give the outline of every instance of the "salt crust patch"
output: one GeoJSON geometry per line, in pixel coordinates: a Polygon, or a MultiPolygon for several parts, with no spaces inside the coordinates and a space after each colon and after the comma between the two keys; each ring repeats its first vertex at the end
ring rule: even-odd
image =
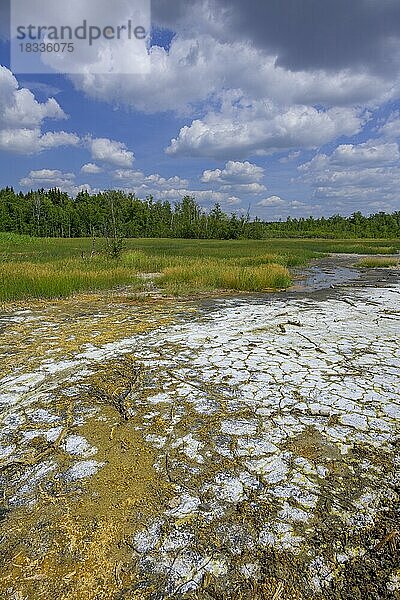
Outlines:
{"type": "MultiPolygon", "coordinates": [[[[17,450],[9,439],[24,426],[22,438],[27,445],[39,435],[54,442],[62,430],[57,417],[47,408],[53,382],[64,379],[78,384],[71,388],[71,396],[79,389],[79,378],[90,371],[89,366],[132,351],[147,367],[165,372],[164,367],[173,365],[175,374],[195,385],[165,380],[145,398],[147,412],[138,428],[150,444],[162,454],[159,464],[161,473],[167,452],[172,454],[186,474],[189,491],[177,488],[177,506],[166,508],[163,514],[135,537],[136,549],[153,567],[168,575],[169,593],[178,587],[181,593],[195,589],[206,571],[220,577],[227,573],[229,557],[217,558],[198,551],[189,524],[200,517],[213,528],[222,522],[234,507],[250,497],[275,507],[267,521],[260,524],[260,535],[252,544],[296,553],[306,550],[310,556],[308,579],[312,589],[320,594],[333,575],[325,558],[317,555],[308,544],[307,534],[318,503],[322,482],[330,473],[330,459],[310,458],[298,444],[308,431],[317,431],[327,448],[335,448],[335,460],[346,462],[354,443],[394,452],[391,444],[398,425],[400,401],[398,379],[400,364],[398,348],[398,289],[356,290],[350,303],[330,299],[320,302],[308,299],[286,301],[272,297],[259,302],[255,300],[220,300],[210,316],[174,326],[160,328],[146,335],[146,345],[138,335],[99,347],[89,343],[83,351],[71,359],[61,361],[45,360],[38,371],[7,377],[0,381],[0,401],[3,405],[0,453],[9,461],[17,450]],[[154,424],[160,416],[168,422],[166,434],[155,431],[154,424]],[[213,467],[223,459],[231,460],[233,467],[225,466],[216,473],[213,467]],[[194,425],[210,418],[212,422],[206,433],[194,425]],[[201,490],[196,486],[200,476],[202,481],[201,490]],[[387,311],[392,311],[394,316],[387,320],[387,311]],[[47,395],[42,391],[49,380],[47,395]],[[302,327],[294,326],[289,322],[300,322],[302,327]]],[[[370,478],[372,487],[361,494],[355,494],[348,510],[337,509],[337,514],[351,533],[373,525],[381,498],[373,487],[379,477],[381,492],[385,495],[384,472],[370,461],[364,460],[359,466],[366,481],[370,478]]],[[[81,435],[69,435],[63,442],[63,449],[73,457],[85,459],[76,462],[64,473],[67,480],[74,481],[93,476],[103,464],[88,458],[96,452],[81,435]]],[[[49,460],[29,472],[29,480],[23,481],[14,502],[26,497],[33,501],[36,487],[58,467],[49,460]]],[[[240,566],[243,576],[256,577],[259,564],[249,562],[240,566]]],[[[338,562],[346,562],[356,551],[350,547],[338,556],[338,562]]],[[[91,417],[90,413],[76,417],[75,424],[81,424],[91,417]]],[[[387,585],[389,589],[397,585],[398,576],[394,573],[387,585]]],[[[30,317],[22,313],[18,318],[23,320],[30,317]]]]}

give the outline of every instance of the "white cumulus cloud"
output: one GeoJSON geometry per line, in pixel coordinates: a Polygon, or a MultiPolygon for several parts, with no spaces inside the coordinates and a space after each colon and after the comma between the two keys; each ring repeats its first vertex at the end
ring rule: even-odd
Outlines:
{"type": "Polygon", "coordinates": [[[133,152],[129,151],[124,143],[106,138],[96,138],[88,137],[86,141],[93,159],[115,166],[125,168],[131,167],[134,160],[133,152]]]}
{"type": "Polygon", "coordinates": [[[400,185],[399,149],[397,144],[380,140],[370,140],[357,145],[339,145],[330,155],[324,154],[318,154],[310,161],[299,166],[300,177],[311,186],[314,198],[328,202],[331,212],[337,212],[348,213],[356,210],[371,211],[379,205],[381,210],[398,210],[398,192],[400,185]]]}
{"type": "Polygon", "coordinates": [[[286,203],[287,202],[280,197],[275,195],[273,195],[258,202],[258,206],[268,207],[271,206],[276,206],[285,205],[286,203]]]}
{"type": "Polygon", "coordinates": [[[53,97],[42,103],[38,102],[30,90],[19,87],[18,82],[10,70],[0,65],[0,150],[23,154],[32,154],[60,146],[77,146],[80,142],[79,137],[72,133],[68,133],[64,131],[44,133],[42,129],[44,121],[48,119],[57,120],[65,120],[67,116],[53,97]]]}
{"type": "Polygon", "coordinates": [[[82,164],[81,171],[82,173],[89,174],[97,174],[101,172],[102,172],[102,168],[97,165],[94,163],[88,163],[83,165],[82,164]]]}
{"type": "Polygon", "coordinates": [[[201,178],[202,182],[207,183],[214,182],[223,184],[224,183],[230,184],[237,183],[251,183],[260,181],[264,175],[264,169],[261,167],[247,161],[243,162],[235,161],[228,161],[223,169],[209,170],[205,170],[201,178]]]}
{"type": "Polygon", "coordinates": [[[293,106],[285,110],[270,103],[260,101],[252,102],[243,98],[238,102],[226,103],[220,112],[211,112],[202,120],[194,120],[190,126],[185,126],[181,129],[177,138],[171,140],[170,146],[165,151],[170,155],[185,155],[215,158],[221,158],[234,155],[239,158],[250,155],[267,154],[290,149],[294,147],[315,148],[343,135],[349,136],[360,132],[368,116],[354,108],[335,108],[323,110],[307,106],[293,106]]]}

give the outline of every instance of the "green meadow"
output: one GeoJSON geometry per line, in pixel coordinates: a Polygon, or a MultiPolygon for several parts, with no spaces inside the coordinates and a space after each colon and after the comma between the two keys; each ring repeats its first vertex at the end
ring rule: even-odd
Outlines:
{"type": "Polygon", "coordinates": [[[177,295],[220,290],[248,291],[255,292],[286,288],[292,284],[291,268],[306,265],[310,259],[321,257],[329,253],[382,254],[392,254],[400,250],[400,240],[333,240],[311,239],[222,240],[159,239],[126,239],[121,257],[112,260],[104,253],[103,240],[94,241],[89,238],[39,238],[7,233],[0,234],[0,300],[4,302],[34,298],[53,298],[66,297],[78,292],[109,289],[127,286],[134,291],[141,291],[149,283],[141,275],[148,273],[155,274],[156,285],[167,293],[177,295]]]}

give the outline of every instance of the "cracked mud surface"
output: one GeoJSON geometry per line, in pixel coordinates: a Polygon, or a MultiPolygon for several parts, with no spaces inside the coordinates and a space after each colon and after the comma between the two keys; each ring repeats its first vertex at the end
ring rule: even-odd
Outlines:
{"type": "Polygon", "coordinates": [[[349,287],[320,294],[282,294],[185,302],[127,303],[122,300],[95,305],[86,300],[61,302],[48,307],[39,306],[1,314],[4,367],[0,388],[1,417],[0,476],[4,490],[0,545],[2,598],[11,599],[160,599],[165,598],[238,599],[400,599],[400,575],[397,546],[399,533],[399,424],[400,408],[399,365],[400,285],[393,279],[387,287],[349,287]]]}

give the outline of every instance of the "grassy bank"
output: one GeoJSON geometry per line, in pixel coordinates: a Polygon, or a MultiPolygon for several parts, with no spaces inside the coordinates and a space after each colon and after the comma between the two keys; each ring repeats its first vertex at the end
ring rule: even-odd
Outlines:
{"type": "Polygon", "coordinates": [[[105,289],[129,284],[134,290],[139,290],[146,284],[139,275],[145,273],[160,273],[156,283],[168,293],[178,294],[221,289],[251,291],[259,291],[288,287],[291,283],[290,267],[305,265],[311,259],[333,252],[376,254],[390,254],[400,250],[400,240],[299,240],[287,239],[223,241],[219,240],[132,239],[126,240],[124,252],[118,260],[107,259],[101,252],[103,242],[97,241],[94,245],[91,239],[34,238],[12,234],[0,234],[0,300],[9,301],[30,298],[45,298],[64,297],[79,291],[105,289]]]}

